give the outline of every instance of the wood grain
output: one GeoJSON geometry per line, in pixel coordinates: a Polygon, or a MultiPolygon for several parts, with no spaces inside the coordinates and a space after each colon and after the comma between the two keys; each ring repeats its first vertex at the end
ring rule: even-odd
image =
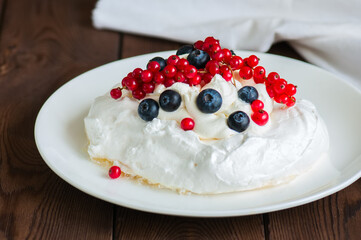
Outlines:
{"type": "Polygon", "coordinates": [[[312,203],[302,206],[269,214],[270,222],[269,228],[270,234],[270,239],[341,239],[356,240],[360,239],[361,233],[361,180],[359,180],[347,188],[335,194],[312,203]]]}
{"type": "Polygon", "coordinates": [[[0,47],[0,133],[0,239],[75,239],[79,238],[96,239],[110,239],[112,235],[113,209],[112,205],[89,196],[77,190],[58,177],[48,168],[39,154],[36,147],[33,133],[36,116],[42,104],[58,87],[77,75],[94,67],[116,59],[119,45],[119,35],[114,33],[97,31],[91,27],[90,14],[95,1],[71,1],[12,0],[2,1],[0,7],[4,6],[1,26],[0,47]]]}
{"type": "Polygon", "coordinates": [[[116,239],[147,239],[151,240],[160,239],[256,239],[264,239],[264,229],[261,215],[257,215],[244,217],[222,218],[198,218],[180,217],[160,215],[148,213],[144,213],[134,210],[119,207],[117,213],[117,223],[114,235],[116,239]]]}

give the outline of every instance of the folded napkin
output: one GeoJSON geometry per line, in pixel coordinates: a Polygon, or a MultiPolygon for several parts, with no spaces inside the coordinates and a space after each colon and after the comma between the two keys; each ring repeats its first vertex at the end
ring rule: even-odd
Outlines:
{"type": "Polygon", "coordinates": [[[93,12],[93,23],[96,28],[103,29],[110,29],[192,43],[200,39],[210,36],[220,39],[223,47],[235,49],[259,51],[266,52],[274,42],[287,41],[308,61],[323,68],[335,73],[357,88],[361,89],[361,34],[361,0],[305,0],[301,1],[285,0],[224,0],[220,1],[202,0],[184,0],[180,1],[172,0],[154,0],[150,1],[144,0],[121,1],[117,0],[99,0],[93,12]]]}

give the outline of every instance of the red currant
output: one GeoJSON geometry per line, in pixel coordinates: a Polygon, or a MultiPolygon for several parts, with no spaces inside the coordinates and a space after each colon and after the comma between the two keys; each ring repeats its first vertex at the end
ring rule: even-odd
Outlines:
{"type": "Polygon", "coordinates": [[[252,55],[248,57],[247,60],[247,65],[253,68],[253,67],[257,66],[259,62],[259,58],[257,56],[253,55],[252,55]]]}
{"type": "Polygon", "coordinates": [[[197,85],[201,83],[201,76],[198,74],[196,75],[192,78],[189,78],[189,85],[197,85]]]}
{"type": "Polygon", "coordinates": [[[291,107],[295,105],[296,101],[295,97],[291,96],[292,97],[288,97],[286,104],[288,107],[291,107]]]}
{"type": "Polygon", "coordinates": [[[133,97],[139,100],[144,98],[146,94],[144,94],[146,93],[142,90],[137,89],[133,91],[132,92],[133,97]]]}
{"type": "Polygon", "coordinates": [[[179,59],[179,61],[178,61],[176,66],[177,68],[177,69],[181,70],[185,70],[189,64],[188,60],[184,59],[179,59]]]}
{"type": "Polygon", "coordinates": [[[210,51],[214,53],[217,52],[221,51],[221,48],[219,44],[214,44],[210,47],[210,51]]]}
{"type": "Polygon", "coordinates": [[[264,126],[268,121],[269,120],[269,116],[267,112],[261,109],[262,110],[259,110],[255,112],[251,115],[252,120],[258,125],[260,126],[264,126]]]}
{"type": "Polygon", "coordinates": [[[119,88],[115,88],[110,91],[110,94],[113,99],[118,99],[122,96],[122,92],[120,88],[118,87],[119,88]]]}
{"type": "Polygon", "coordinates": [[[143,70],[140,68],[135,68],[132,73],[134,78],[139,79],[140,81],[141,77],[141,74],[143,70]]]}
{"type": "Polygon", "coordinates": [[[181,122],[181,128],[186,131],[191,130],[193,130],[195,125],[195,123],[193,119],[191,118],[184,118],[181,122]]]}
{"type": "Polygon", "coordinates": [[[121,174],[121,171],[120,167],[116,166],[112,166],[109,170],[108,173],[110,178],[114,179],[118,178],[121,174]]]}
{"type": "Polygon", "coordinates": [[[229,59],[229,64],[233,70],[238,70],[242,67],[243,63],[243,59],[241,57],[237,56],[232,56],[230,60],[229,59]]]}
{"type": "Polygon", "coordinates": [[[123,87],[126,87],[126,83],[128,80],[127,79],[131,78],[127,76],[123,78],[121,83],[123,87]]]}
{"type": "Polygon", "coordinates": [[[261,100],[257,99],[255,100],[251,103],[251,107],[254,112],[261,110],[264,108],[264,104],[261,100]]]}
{"type": "Polygon", "coordinates": [[[202,45],[203,47],[204,42],[200,40],[196,41],[194,44],[194,48],[201,50],[202,50],[202,45]]]}
{"type": "Polygon", "coordinates": [[[275,98],[274,98],[277,103],[281,103],[286,104],[288,101],[288,96],[286,94],[282,94],[280,95],[276,95],[275,98]]]}
{"type": "Polygon", "coordinates": [[[232,57],[232,54],[230,50],[226,48],[225,48],[221,50],[223,52],[224,56],[224,61],[228,63],[232,57]]]}
{"type": "Polygon", "coordinates": [[[142,86],[142,90],[146,93],[153,93],[155,88],[155,87],[154,83],[144,83],[142,86]]]}
{"type": "Polygon", "coordinates": [[[266,90],[270,98],[274,98],[275,97],[275,93],[273,89],[273,86],[271,85],[266,85],[266,90]]]}
{"type": "Polygon", "coordinates": [[[203,75],[203,79],[206,85],[207,83],[208,85],[209,81],[210,83],[213,77],[212,74],[208,73],[207,73],[203,75]]]}
{"type": "Polygon", "coordinates": [[[184,82],[186,78],[183,73],[179,72],[177,72],[174,78],[176,82],[184,82]]]}
{"type": "Polygon", "coordinates": [[[215,60],[211,60],[207,62],[206,66],[206,70],[213,76],[218,73],[219,73],[220,69],[220,67],[219,63],[215,60]]]}
{"type": "Polygon", "coordinates": [[[176,81],[172,78],[167,78],[164,82],[165,87],[169,87],[173,85],[176,81]]]}
{"type": "Polygon", "coordinates": [[[257,66],[254,70],[253,76],[255,83],[264,83],[265,81],[265,72],[266,74],[264,67],[260,66],[257,66]]]}
{"type": "Polygon", "coordinates": [[[220,73],[223,78],[227,81],[230,81],[231,80],[233,76],[232,71],[227,67],[229,66],[223,65],[220,69],[220,73]]]}
{"type": "Polygon", "coordinates": [[[173,65],[167,65],[163,70],[163,75],[164,73],[165,77],[170,78],[174,77],[177,72],[177,70],[175,66],[173,65]]]}
{"type": "Polygon", "coordinates": [[[247,66],[242,66],[239,72],[240,77],[244,79],[244,80],[248,80],[248,79],[252,78],[253,74],[253,71],[251,67],[247,66]]]}
{"type": "Polygon", "coordinates": [[[173,65],[175,66],[179,60],[180,58],[176,55],[171,55],[167,60],[167,64],[169,65],[173,65]]]}
{"type": "Polygon", "coordinates": [[[159,72],[160,68],[160,64],[156,61],[152,61],[147,64],[147,69],[152,72],[155,73],[155,72],[159,72]]]}
{"type": "Polygon", "coordinates": [[[154,74],[154,82],[155,82],[159,84],[163,83],[165,79],[164,75],[162,73],[158,72],[154,74]]]}
{"type": "Polygon", "coordinates": [[[292,96],[296,94],[297,90],[296,86],[292,84],[287,84],[286,87],[285,93],[288,95],[292,96]]]}
{"type": "Polygon", "coordinates": [[[197,72],[196,66],[195,68],[193,65],[190,65],[186,67],[185,72],[184,72],[186,77],[188,78],[192,78],[196,76],[197,72]]]}
{"type": "Polygon", "coordinates": [[[212,59],[220,62],[224,60],[225,55],[224,55],[223,51],[219,51],[212,54],[212,59]]]}
{"type": "Polygon", "coordinates": [[[143,70],[141,74],[141,80],[145,83],[151,82],[153,77],[153,73],[149,70],[143,70]]]}
{"type": "Polygon", "coordinates": [[[286,86],[282,81],[278,80],[273,84],[273,88],[275,92],[275,93],[279,95],[285,92],[286,88],[286,86]]]}
{"type": "Polygon", "coordinates": [[[131,91],[132,91],[136,90],[139,86],[140,85],[136,79],[134,78],[127,78],[125,81],[125,86],[131,91]]]}
{"type": "Polygon", "coordinates": [[[280,79],[280,78],[279,74],[275,72],[272,72],[268,74],[267,81],[270,83],[272,83],[279,79],[280,79]]]}

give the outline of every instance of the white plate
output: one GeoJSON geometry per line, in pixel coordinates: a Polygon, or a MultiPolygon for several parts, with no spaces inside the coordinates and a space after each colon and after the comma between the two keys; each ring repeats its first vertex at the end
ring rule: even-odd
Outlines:
{"type": "MultiPolygon", "coordinates": [[[[91,195],[109,202],[134,209],[157,213],[186,216],[236,216],[263,213],[292,207],[311,202],[329,195],[346,187],[361,177],[361,108],[357,106],[361,101],[361,93],[333,75],[317,67],[284,57],[261,53],[257,53],[267,71],[277,71],[283,78],[299,86],[297,97],[311,100],[316,106],[326,122],[330,136],[330,155],[321,160],[313,169],[290,183],[276,187],[258,190],[212,196],[182,195],[172,191],[145,186],[123,178],[112,180],[107,176],[107,169],[101,167],[90,161],[86,151],[87,143],[83,121],[94,98],[107,92],[129,72],[136,67],[145,67],[148,60],[155,56],[167,57],[176,51],[144,55],[118,61],[96,68],[73,79],[56,91],[45,103],[38,115],[35,127],[35,137],[38,148],[47,165],[58,175],[73,186],[91,195]]],[[[239,51],[238,55],[245,57],[252,53],[239,51]]]]}

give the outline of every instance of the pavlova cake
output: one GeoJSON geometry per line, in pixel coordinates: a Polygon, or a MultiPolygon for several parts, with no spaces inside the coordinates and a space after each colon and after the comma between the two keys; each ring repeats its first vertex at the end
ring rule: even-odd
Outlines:
{"type": "Polygon", "coordinates": [[[295,100],[296,86],[282,78],[275,72],[266,73],[265,68],[259,65],[259,59],[254,55],[242,58],[229,49],[221,48],[218,40],[208,36],[204,41],[198,41],[192,45],[185,45],[167,59],[156,57],[150,60],[145,69],[137,68],[124,77],[122,81],[103,96],[96,98],[85,120],[85,127],[89,142],[88,151],[91,159],[109,167],[109,176],[114,179],[121,175],[139,179],[144,183],[156,185],[183,192],[190,192],[200,194],[214,194],[247,190],[271,186],[287,182],[309,169],[328,149],[328,134],[324,123],[313,104],[306,100],[295,100]]]}

